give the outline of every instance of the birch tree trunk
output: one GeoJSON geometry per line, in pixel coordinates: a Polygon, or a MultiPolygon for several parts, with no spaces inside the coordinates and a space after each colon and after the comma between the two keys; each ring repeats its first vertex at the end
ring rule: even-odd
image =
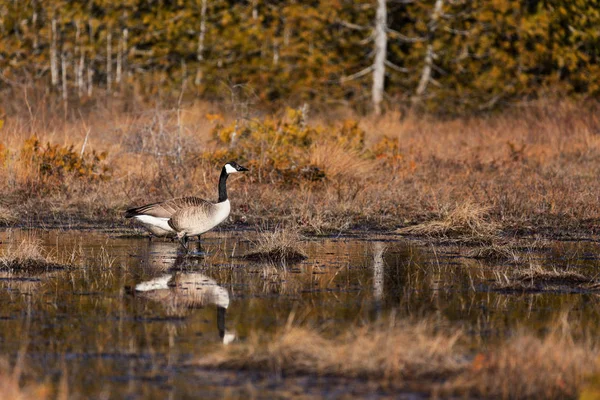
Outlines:
{"type": "Polygon", "coordinates": [[[84,91],[84,80],[85,56],[85,51],[81,49],[80,54],[80,58],[79,63],[77,67],[77,72],[76,76],[78,92],[78,97],[82,98],[84,91]]]}
{"type": "Polygon", "coordinates": [[[436,0],[429,24],[428,25],[428,43],[425,56],[424,65],[418,85],[412,100],[413,105],[418,103],[421,99],[426,90],[428,85],[431,80],[431,75],[435,53],[433,47],[434,34],[440,17],[442,13],[443,4],[443,0],[436,0]]]}
{"type": "Polygon", "coordinates": [[[375,58],[373,66],[372,102],[375,115],[381,115],[381,103],[383,99],[385,79],[385,63],[387,56],[387,15],[386,0],[378,0],[378,5],[376,13],[375,28],[375,36],[374,40],[375,44],[375,58]]]}
{"type": "Polygon", "coordinates": [[[202,82],[203,66],[205,45],[206,25],[207,4],[207,0],[202,0],[201,7],[201,13],[200,30],[198,40],[197,59],[199,63],[195,81],[195,85],[200,85],[202,82]]]}
{"type": "Polygon", "coordinates": [[[32,28],[34,32],[34,36],[33,49],[37,50],[39,46],[39,30],[37,24],[38,26],[38,6],[37,1],[34,0],[32,3],[33,8],[32,23],[32,28]]]}
{"type": "Polygon", "coordinates": [[[74,55],[73,53],[74,63],[75,78],[77,89],[77,93],[79,98],[81,98],[83,91],[82,87],[83,85],[83,75],[81,70],[83,61],[84,63],[83,50],[81,44],[81,26],[80,21],[76,20],[75,23],[76,31],[75,46],[74,55]],[[77,63],[76,58],[77,54],[79,54],[79,63],[77,63]]]}
{"type": "Polygon", "coordinates": [[[51,41],[50,52],[51,74],[51,83],[54,88],[58,85],[58,77],[57,42],[58,41],[57,34],[57,24],[56,15],[57,14],[53,13],[51,24],[51,41]]]}
{"type": "MultiPolygon", "coordinates": [[[[90,50],[89,59],[87,66],[87,96],[91,98],[93,91],[93,76],[94,72],[93,68],[94,56],[94,50],[90,50]]],[[[91,49],[94,49],[93,42],[93,38],[94,38],[92,25],[88,22],[88,39],[91,49]]]]}
{"type": "Polygon", "coordinates": [[[121,82],[122,69],[123,53],[123,35],[121,35],[119,39],[118,45],[117,56],[117,60],[116,71],[115,82],[118,84],[122,83],[121,82]]]}
{"type": "Polygon", "coordinates": [[[92,64],[92,60],[90,60],[87,67],[87,97],[91,97],[93,93],[93,77],[94,73],[92,64]]]}
{"type": "Polygon", "coordinates": [[[252,3],[252,16],[253,20],[259,19],[258,18],[258,7],[257,0],[253,0],[252,3]]]}
{"type": "Polygon", "coordinates": [[[68,109],[68,102],[67,67],[67,57],[63,51],[61,52],[61,56],[62,88],[62,95],[63,105],[65,117],[66,117],[68,109]]]}
{"type": "Polygon", "coordinates": [[[110,30],[109,30],[107,34],[107,40],[106,71],[106,78],[107,90],[109,94],[111,92],[112,82],[112,76],[111,78],[112,72],[112,34],[110,30]]]}

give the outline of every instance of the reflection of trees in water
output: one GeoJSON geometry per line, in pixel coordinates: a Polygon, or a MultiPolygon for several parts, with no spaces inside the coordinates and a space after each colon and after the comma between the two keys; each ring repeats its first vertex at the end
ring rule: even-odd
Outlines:
{"type": "Polygon", "coordinates": [[[225,320],[226,312],[230,302],[229,294],[226,289],[218,285],[215,280],[201,273],[195,272],[186,273],[182,272],[177,272],[170,274],[163,274],[153,279],[135,285],[136,296],[160,303],[168,315],[184,316],[188,314],[190,309],[201,308],[210,305],[215,305],[217,309],[217,327],[221,338],[225,344],[230,343],[235,337],[235,333],[225,330],[225,320]]]}
{"type": "Polygon", "coordinates": [[[374,242],[373,245],[373,297],[376,302],[380,302],[383,300],[384,290],[384,268],[385,264],[383,258],[383,254],[385,250],[385,244],[382,242],[374,242]]]}

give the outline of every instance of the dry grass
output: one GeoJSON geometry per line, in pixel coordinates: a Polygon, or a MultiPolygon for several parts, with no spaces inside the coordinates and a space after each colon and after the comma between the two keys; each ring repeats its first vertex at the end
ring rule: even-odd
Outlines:
{"type": "Polygon", "coordinates": [[[597,348],[589,344],[575,342],[569,333],[554,332],[542,339],[527,333],[517,333],[514,337],[490,351],[476,354],[469,368],[445,386],[445,392],[467,394],[481,398],[524,399],[558,399],[577,398],[584,386],[586,377],[599,371],[597,348]]]}
{"type": "MultiPolygon", "coordinates": [[[[379,119],[354,117],[365,132],[365,148],[361,150],[346,146],[336,146],[332,140],[317,141],[308,147],[291,150],[326,175],[324,179],[314,180],[295,177],[290,181],[268,168],[259,152],[247,160],[237,160],[256,166],[248,175],[230,182],[233,221],[242,220],[257,227],[266,221],[294,221],[310,233],[331,233],[366,227],[392,230],[408,226],[405,233],[488,241],[500,231],[514,234],[535,232],[547,235],[588,235],[598,230],[600,180],[600,138],[597,134],[600,118],[584,104],[566,102],[551,104],[541,102],[526,108],[491,116],[441,121],[421,116],[401,119],[393,112],[379,119]]],[[[178,196],[195,195],[214,200],[221,162],[202,157],[204,151],[216,156],[235,149],[235,144],[219,145],[211,141],[211,131],[217,122],[210,115],[219,114],[216,106],[199,104],[176,110],[146,109],[136,113],[124,113],[115,108],[98,108],[78,119],[69,121],[44,115],[32,104],[32,113],[20,116],[7,116],[0,141],[8,153],[0,168],[0,184],[9,212],[0,212],[0,218],[9,223],[16,216],[29,225],[44,224],[121,223],[121,211],[129,206],[178,196]],[[35,133],[44,142],[73,147],[78,154],[89,131],[86,151],[109,152],[103,163],[111,167],[111,178],[109,182],[66,178],[60,190],[39,186],[34,167],[20,155],[25,141],[35,133]]],[[[277,142],[264,148],[284,164],[289,158],[286,151],[277,152],[277,142]]],[[[332,120],[324,111],[323,116],[315,115],[308,125],[326,124],[332,120]]],[[[240,120],[237,115],[224,115],[225,121],[240,120]]]]}
{"type": "Polygon", "coordinates": [[[542,338],[523,332],[515,334],[510,340],[489,349],[474,352],[470,349],[468,337],[459,330],[447,327],[437,327],[430,322],[403,321],[393,326],[375,326],[361,328],[334,338],[328,338],[312,329],[293,327],[269,337],[253,335],[245,342],[221,349],[200,359],[194,364],[203,368],[258,370],[287,375],[308,374],[349,378],[360,378],[381,383],[383,387],[407,390],[415,390],[434,395],[497,398],[575,398],[581,390],[586,376],[599,371],[598,350],[591,343],[574,340],[567,323],[559,324],[559,328],[542,338]]]}
{"type": "Polygon", "coordinates": [[[67,268],[67,266],[59,263],[50,253],[44,251],[39,241],[31,240],[23,240],[17,244],[11,243],[7,247],[0,255],[0,270],[15,272],[20,272],[35,273],[46,272],[52,270],[59,270],[67,268]]]}
{"type": "Polygon", "coordinates": [[[399,229],[398,233],[424,236],[453,237],[471,241],[486,242],[496,239],[499,232],[499,224],[488,220],[489,208],[474,204],[470,202],[466,202],[448,211],[444,211],[441,219],[399,229]]]}
{"type": "Polygon", "coordinates": [[[252,335],[246,343],[204,357],[197,364],[202,367],[253,370],[265,370],[289,374],[314,374],[357,378],[380,379],[396,383],[425,378],[443,378],[455,374],[469,364],[467,359],[455,351],[456,343],[462,334],[457,329],[434,334],[430,325],[424,322],[402,324],[393,328],[373,329],[363,328],[334,339],[329,339],[311,329],[295,327],[286,329],[273,337],[252,335]]]}
{"type": "Polygon", "coordinates": [[[255,249],[251,252],[243,256],[245,259],[253,261],[261,261],[283,263],[291,263],[300,261],[308,258],[299,245],[302,238],[299,232],[296,228],[288,227],[290,228],[278,228],[273,231],[265,231],[260,234],[255,249]]]}

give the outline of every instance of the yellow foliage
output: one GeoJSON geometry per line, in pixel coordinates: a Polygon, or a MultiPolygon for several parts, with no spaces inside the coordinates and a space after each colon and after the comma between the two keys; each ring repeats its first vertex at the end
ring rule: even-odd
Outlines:
{"type": "Polygon", "coordinates": [[[311,145],[318,144],[333,146],[350,151],[358,158],[363,155],[365,134],[356,121],[349,120],[337,126],[311,126],[307,124],[302,110],[287,108],[284,118],[266,117],[261,121],[255,120],[242,124],[238,121],[227,125],[217,124],[212,132],[212,138],[218,149],[204,152],[201,157],[215,163],[223,163],[234,159],[248,165],[264,179],[276,180],[290,183],[300,180],[319,180],[325,177],[324,171],[311,163],[311,145]]]}
{"type": "Polygon", "coordinates": [[[402,161],[403,157],[400,151],[398,140],[389,137],[384,135],[379,141],[374,144],[370,150],[371,154],[377,159],[379,159],[389,165],[394,165],[402,161]]]}
{"type": "Polygon", "coordinates": [[[37,137],[33,136],[25,141],[21,150],[20,159],[21,166],[26,170],[34,170],[33,176],[40,182],[44,184],[51,184],[59,186],[63,183],[65,178],[72,177],[92,182],[95,181],[108,180],[110,169],[107,165],[103,163],[107,156],[107,152],[96,153],[95,150],[88,154],[80,155],[73,150],[74,145],[66,146],[62,146],[57,144],[53,145],[49,143],[43,146],[37,137]]]}
{"type": "Polygon", "coordinates": [[[210,122],[220,121],[224,121],[224,119],[222,115],[218,113],[207,113],[205,117],[210,122]]]}

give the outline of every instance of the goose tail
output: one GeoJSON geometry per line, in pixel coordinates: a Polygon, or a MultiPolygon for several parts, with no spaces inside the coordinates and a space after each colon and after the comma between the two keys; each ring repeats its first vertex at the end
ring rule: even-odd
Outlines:
{"type": "Polygon", "coordinates": [[[124,214],[124,217],[127,218],[131,218],[140,215],[139,208],[130,208],[132,209],[127,209],[124,214]]]}

